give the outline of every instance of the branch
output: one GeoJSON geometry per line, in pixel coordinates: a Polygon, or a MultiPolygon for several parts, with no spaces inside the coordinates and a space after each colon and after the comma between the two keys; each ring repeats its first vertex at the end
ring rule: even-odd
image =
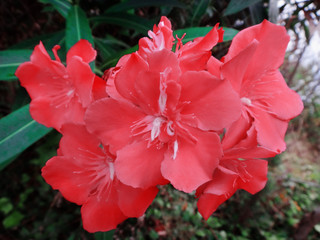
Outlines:
{"type": "Polygon", "coordinates": [[[310,213],[305,214],[303,218],[301,220],[295,232],[294,236],[294,240],[306,240],[309,233],[313,228],[316,224],[320,222],[320,207],[317,207],[315,210],[310,213]]]}

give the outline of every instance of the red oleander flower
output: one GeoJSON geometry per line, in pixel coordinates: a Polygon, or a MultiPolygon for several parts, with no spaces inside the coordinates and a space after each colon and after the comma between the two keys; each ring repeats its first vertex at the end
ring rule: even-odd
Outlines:
{"type": "MultiPolygon", "coordinates": [[[[182,44],[182,40],[185,35],[182,36],[181,39],[177,37],[177,41],[175,49],[175,52],[177,56],[179,65],[182,72],[196,70],[194,71],[206,70],[207,66],[207,62],[211,55],[211,50],[217,43],[222,41],[223,37],[223,29],[218,29],[219,25],[220,24],[216,24],[208,34],[204,37],[200,37],[196,38],[192,41],[188,42],[184,45],[182,44]]],[[[159,22],[158,26],[154,25],[153,31],[149,31],[148,34],[151,39],[145,37],[139,40],[139,48],[138,53],[142,58],[146,59],[148,54],[153,53],[151,52],[159,51],[163,49],[167,49],[171,51],[174,43],[173,31],[172,31],[170,22],[167,18],[163,16],[159,22]]]]}
{"type": "MultiPolygon", "coordinates": [[[[200,38],[193,43],[187,43],[185,47],[181,45],[180,49],[175,53],[171,51],[170,47],[158,47],[152,48],[152,41],[148,42],[149,48],[144,48],[142,53],[138,52],[123,57],[117,67],[108,72],[107,90],[111,98],[99,100],[90,105],[86,113],[85,120],[88,130],[99,137],[104,144],[109,145],[112,152],[116,153],[117,157],[115,164],[119,180],[130,186],[145,188],[169,182],[176,188],[186,192],[190,192],[209,180],[221,157],[221,149],[219,135],[214,131],[219,131],[240,117],[240,100],[234,92],[228,82],[214,77],[204,70],[195,71],[194,67],[188,69],[187,59],[196,56],[196,60],[202,51],[206,56],[210,45],[214,46],[220,37],[216,28],[209,33],[209,37],[200,38]],[[209,43],[211,37],[213,42],[209,43]]],[[[164,46],[169,42],[172,42],[170,34],[159,34],[164,46]]],[[[157,29],[165,28],[167,32],[168,23],[162,23],[157,29]]],[[[154,36],[155,46],[160,45],[154,36]]]]}
{"type": "Polygon", "coordinates": [[[207,220],[211,215],[220,205],[231,197],[238,189],[242,189],[252,194],[256,193],[263,189],[267,181],[268,162],[258,158],[266,158],[275,156],[277,154],[258,145],[257,138],[257,133],[253,125],[246,133],[245,131],[243,138],[238,142],[233,139],[227,139],[229,138],[233,138],[237,139],[238,135],[234,132],[224,136],[222,143],[224,155],[218,166],[213,173],[212,180],[206,183],[197,189],[196,195],[199,199],[197,204],[200,214],[207,220]],[[229,148],[227,143],[231,142],[234,144],[229,148]]]}
{"type": "Polygon", "coordinates": [[[45,49],[42,43],[36,46],[31,56],[31,61],[21,64],[17,70],[16,75],[19,79],[22,86],[26,88],[32,100],[30,104],[30,112],[33,118],[40,123],[48,127],[52,127],[59,130],[63,124],[68,122],[79,123],[84,123],[83,118],[86,107],[90,104],[93,99],[104,94],[98,94],[97,86],[101,85],[101,79],[92,72],[88,63],[94,60],[96,56],[96,52],[87,40],[81,40],[71,48],[67,54],[67,66],[65,67],[61,62],[56,51],[61,47],[55,46],[52,50],[55,56],[56,60],[52,60],[45,49]],[[95,81],[95,88],[97,92],[96,97],[93,97],[92,89],[95,81]]]}
{"type": "MultiPolygon", "coordinates": [[[[289,38],[284,27],[278,26],[265,20],[261,24],[245,29],[235,36],[233,40],[228,53],[224,58],[225,63],[221,65],[221,75],[232,84],[235,91],[238,92],[242,103],[242,113],[241,118],[230,126],[231,129],[237,129],[238,133],[238,140],[242,138],[243,132],[247,131],[252,124],[257,132],[258,143],[267,148],[278,153],[284,151],[286,146],[284,141],[284,137],[289,120],[299,115],[304,107],[299,95],[288,87],[278,69],[282,63],[289,38]]],[[[212,60],[213,65],[211,71],[217,74],[216,61],[212,60]]],[[[234,140],[237,138],[229,138],[234,140]]]]}
{"type": "Polygon", "coordinates": [[[90,232],[113,230],[121,222],[130,217],[141,217],[158,192],[157,185],[171,184],[177,189],[188,193],[196,190],[199,212],[206,219],[239,189],[243,189],[253,194],[264,188],[267,180],[267,161],[262,159],[272,157],[285,149],[284,137],[289,120],[299,115],[303,108],[299,95],[288,88],[278,68],[282,63],[289,38],[284,28],[265,21],[260,24],[241,31],[233,40],[228,53],[221,61],[211,56],[211,49],[222,40],[223,30],[218,28],[218,24],[205,36],[183,44],[181,39],[177,37],[174,51],[172,51],[175,42],[170,22],[166,17],[162,17],[159,24],[148,32],[149,37],[141,38],[137,52],[123,56],[114,68],[106,70],[102,80],[92,72],[88,63],[95,59],[96,52],[88,41],[82,39],[67,52],[67,66],[62,65],[57,53],[59,46],[53,48],[55,60],[51,59],[41,42],[35,48],[31,56],[31,61],[22,64],[16,71],[16,75],[31,97],[30,112],[35,120],[49,127],[53,127],[62,133],[58,155],[50,159],[42,169],[42,175],[48,184],[60,191],[66,199],[80,205],[84,229],[90,232]]]}
{"type": "Polygon", "coordinates": [[[50,159],[42,169],[42,175],[48,184],[49,184],[55,189],[59,190],[66,199],[79,205],[82,205],[81,212],[84,227],[88,232],[107,231],[116,228],[117,224],[129,217],[140,217],[151,203],[159,190],[155,187],[145,189],[133,188],[122,183],[118,180],[117,173],[114,166],[116,157],[109,153],[107,146],[101,145],[100,141],[93,135],[87,132],[84,126],[71,124],[64,124],[61,130],[63,136],[60,143],[59,155],[50,159]]]}
{"type": "Polygon", "coordinates": [[[254,194],[264,188],[267,180],[267,160],[251,159],[247,160],[229,159],[223,159],[214,172],[212,180],[202,186],[197,190],[196,194],[199,198],[197,205],[199,213],[207,220],[216,209],[224,202],[228,199],[239,189],[243,189],[252,194],[254,194]]]}

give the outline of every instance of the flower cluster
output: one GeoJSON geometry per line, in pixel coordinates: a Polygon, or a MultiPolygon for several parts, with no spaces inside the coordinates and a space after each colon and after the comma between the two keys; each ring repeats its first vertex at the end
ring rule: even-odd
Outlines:
{"type": "Polygon", "coordinates": [[[289,121],[301,113],[303,105],[298,94],[289,89],[278,69],[282,62],[289,39],[284,28],[265,21],[258,25],[245,29],[235,36],[227,53],[220,61],[212,56],[211,49],[222,40],[223,32],[217,25],[205,36],[183,44],[181,39],[173,37],[171,23],[166,17],[162,17],[159,24],[149,31],[149,36],[139,40],[139,51],[122,57],[115,67],[106,71],[102,79],[95,75],[88,64],[96,58],[96,52],[86,40],[81,40],[68,51],[65,68],[57,55],[58,45],[52,49],[56,60],[51,59],[41,42],[35,48],[30,61],[22,64],[15,73],[31,97],[30,112],[35,120],[62,133],[62,137],[57,155],[49,160],[42,170],[42,175],[48,184],[59,190],[66,199],[80,205],[84,228],[90,232],[111,230],[128,217],[141,217],[156,196],[159,185],[171,184],[175,189],[188,193],[195,191],[198,202],[198,210],[206,220],[219,206],[241,188],[253,194],[264,188],[267,180],[267,161],[261,159],[274,156],[285,150],[284,137],[289,121]]]}

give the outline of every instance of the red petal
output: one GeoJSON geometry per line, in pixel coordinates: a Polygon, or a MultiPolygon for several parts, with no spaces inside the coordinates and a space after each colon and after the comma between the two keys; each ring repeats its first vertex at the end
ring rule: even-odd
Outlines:
{"type": "Polygon", "coordinates": [[[62,105],[57,107],[51,103],[49,98],[37,98],[36,100],[32,100],[30,104],[30,113],[33,119],[42,124],[48,127],[52,127],[59,131],[62,125],[66,123],[70,123],[71,122],[77,124],[83,124],[84,122],[83,118],[84,118],[85,109],[82,106],[77,99],[73,99],[68,105],[62,105]]]}
{"type": "Polygon", "coordinates": [[[70,80],[72,80],[75,88],[80,100],[84,107],[86,107],[91,103],[92,99],[92,88],[95,76],[95,75],[91,70],[90,66],[87,63],[83,62],[81,58],[77,57],[74,57],[68,60],[67,70],[70,76],[70,80]]]}
{"type": "Polygon", "coordinates": [[[46,182],[51,185],[53,189],[58,189],[67,200],[75,203],[80,205],[86,202],[87,199],[91,190],[91,186],[89,183],[91,179],[79,162],[71,157],[52,157],[46,164],[42,169],[42,175],[46,182]]]}
{"type": "Polygon", "coordinates": [[[206,70],[207,66],[207,63],[211,55],[211,51],[207,51],[200,54],[192,54],[194,55],[189,54],[188,56],[186,53],[184,57],[179,57],[180,63],[179,65],[182,72],[191,71],[197,71],[206,70]]]}
{"type": "Polygon", "coordinates": [[[159,103],[158,103],[160,91],[160,82],[159,73],[157,73],[144,71],[139,74],[137,79],[135,83],[135,87],[136,91],[137,101],[136,101],[146,114],[152,115],[159,112],[159,103]]]}
{"type": "Polygon", "coordinates": [[[102,232],[111,230],[116,228],[118,224],[125,220],[127,217],[122,212],[118,205],[117,189],[112,186],[100,196],[95,195],[89,198],[87,202],[82,206],[81,211],[83,226],[88,232],[93,232],[102,231],[102,232]]]}
{"type": "Polygon", "coordinates": [[[157,73],[161,75],[164,71],[169,70],[170,70],[167,77],[167,80],[175,80],[175,81],[179,78],[180,74],[180,70],[178,67],[178,61],[177,57],[173,52],[166,49],[164,49],[160,51],[152,52],[153,53],[147,55],[147,60],[149,67],[149,71],[152,71],[157,73]]]}
{"type": "Polygon", "coordinates": [[[237,190],[236,187],[237,187],[235,183],[239,176],[238,173],[237,173],[226,168],[221,166],[219,166],[214,172],[212,179],[207,185],[205,189],[204,188],[203,193],[207,193],[215,195],[231,195],[237,190]]]}
{"type": "Polygon", "coordinates": [[[167,109],[167,114],[169,115],[172,113],[169,111],[173,110],[172,111],[176,110],[176,108],[179,102],[181,90],[181,85],[174,81],[169,81],[165,84],[167,85],[166,91],[167,97],[166,103],[167,109]]]}
{"type": "Polygon", "coordinates": [[[237,144],[246,137],[247,132],[251,126],[252,124],[252,119],[248,120],[243,117],[243,115],[241,115],[241,117],[236,121],[231,124],[227,129],[222,141],[222,145],[224,150],[232,148],[233,146],[237,144]]]}
{"type": "Polygon", "coordinates": [[[137,188],[144,188],[144,189],[158,185],[164,184],[168,181],[165,181],[161,174],[160,167],[162,161],[164,157],[165,148],[158,149],[155,145],[148,146],[148,142],[144,141],[139,141],[126,146],[117,152],[117,157],[115,163],[115,168],[117,175],[118,179],[125,184],[137,188]]]}
{"type": "Polygon", "coordinates": [[[167,49],[171,51],[173,45],[174,39],[172,35],[171,23],[166,17],[162,16],[158,26],[154,25],[153,31],[148,31],[148,34],[151,39],[150,39],[146,37],[140,39],[139,42],[139,48],[138,53],[144,58],[146,58],[146,55],[152,52],[160,51],[161,50],[166,48],[167,49]]]}
{"type": "Polygon", "coordinates": [[[119,102],[108,98],[100,99],[89,106],[86,112],[85,119],[86,125],[89,131],[98,136],[102,142],[106,145],[111,145],[112,153],[128,144],[131,140],[132,132],[132,128],[134,124],[145,117],[145,114],[141,113],[139,109],[132,104],[125,102],[119,102]]]}
{"type": "Polygon", "coordinates": [[[75,55],[83,59],[81,60],[87,63],[91,62],[94,60],[95,60],[97,53],[92,47],[91,43],[86,40],[82,39],[75,44],[75,45],[71,47],[67,54],[67,63],[68,65],[70,61],[75,55]]]}
{"type": "Polygon", "coordinates": [[[186,43],[178,52],[179,60],[179,64],[182,72],[194,70],[197,71],[206,69],[206,65],[211,55],[211,50],[218,42],[219,38],[219,34],[217,30],[218,26],[217,24],[205,37],[200,37],[193,40],[195,41],[186,43]]]}
{"type": "Polygon", "coordinates": [[[222,62],[212,56],[211,56],[207,63],[207,68],[210,73],[214,76],[218,78],[221,78],[221,70],[222,62]]]}
{"type": "Polygon", "coordinates": [[[233,39],[227,55],[226,56],[226,61],[234,57],[240,53],[244,49],[255,39],[260,43],[251,61],[252,64],[249,67],[247,71],[247,77],[252,78],[259,78],[259,75],[269,69],[277,69],[282,64],[289,39],[288,35],[285,28],[269,22],[265,19],[261,24],[248,28],[239,32],[233,39]]]}
{"type": "Polygon", "coordinates": [[[286,144],[284,140],[285,133],[287,129],[288,125],[288,123],[289,122],[280,120],[265,112],[261,110],[255,108],[254,113],[255,119],[254,123],[255,129],[256,127],[257,133],[258,143],[270,150],[275,152],[280,153],[285,150],[286,146],[286,144]]]}
{"type": "MultiPolygon", "coordinates": [[[[61,63],[56,61],[48,60],[46,63],[45,60],[42,64],[38,62],[27,62],[20,65],[16,72],[16,76],[18,77],[20,81],[22,86],[26,88],[31,98],[32,99],[44,97],[50,97],[62,92],[66,88],[65,79],[62,77],[68,74],[65,68],[61,63]]],[[[38,56],[36,59],[39,60],[38,56]]],[[[35,53],[32,54],[35,55],[35,53]]]]}
{"type": "Polygon", "coordinates": [[[49,55],[43,45],[41,41],[40,41],[39,45],[38,45],[35,47],[33,52],[30,58],[32,63],[37,64],[40,66],[43,65],[48,65],[52,63],[51,57],[49,55]]]}
{"type": "Polygon", "coordinates": [[[134,102],[135,102],[136,93],[134,88],[135,82],[139,73],[142,71],[146,71],[148,67],[146,62],[136,53],[133,53],[128,60],[124,66],[123,66],[115,77],[115,86],[118,92],[125,98],[134,102]]]}
{"type": "Polygon", "coordinates": [[[95,76],[93,85],[92,89],[93,95],[93,99],[96,100],[103,98],[108,97],[108,95],[106,91],[106,81],[97,76],[95,76]]]}
{"type": "Polygon", "coordinates": [[[182,75],[181,80],[181,84],[182,88],[180,102],[191,102],[185,106],[181,112],[181,114],[192,115],[198,120],[198,127],[203,130],[220,130],[227,126],[240,117],[241,112],[240,109],[240,100],[238,96],[234,91],[229,83],[216,78],[210,74],[204,71],[198,72],[193,72],[189,71],[182,75]]]}
{"type": "Polygon", "coordinates": [[[241,93],[242,82],[245,74],[247,70],[248,66],[251,62],[253,56],[259,45],[258,41],[254,39],[253,41],[235,56],[229,60],[229,61],[222,65],[221,70],[223,77],[227,79],[232,85],[234,89],[237,93],[241,93]]]}
{"type": "Polygon", "coordinates": [[[218,207],[224,202],[228,199],[225,195],[220,195],[220,196],[209,194],[202,194],[197,203],[198,210],[199,212],[205,220],[209,220],[207,219],[213,214],[211,213],[215,212],[218,207]]]}
{"type": "Polygon", "coordinates": [[[303,108],[303,104],[299,95],[288,87],[280,72],[277,70],[273,71],[270,71],[264,74],[259,81],[251,80],[248,79],[248,83],[245,85],[252,85],[255,87],[248,87],[248,89],[251,89],[249,98],[258,99],[259,103],[267,105],[266,109],[271,113],[275,114],[279,118],[283,120],[289,120],[297,116],[302,112],[303,108]]]}
{"type": "Polygon", "coordinates": [[[233,133],[229,131],[229,136],[225,135],[222,144],[223,144],[224,154],[224,159],[236,159],[241,158],[245,159],[252,158],[265,158],[274,157],[277,153],[260,146],[258,146],[257,137],[257,132],[254,126],[252,124],[250,128],[250,129],[247,130],[246,135],[243,135],[242,138],[239,138],[240,141],[228,148],[227,149],[228,145],[224,144],[225,138],[226,140],[232,138],[233,133]]]}
{"type": "Polygon", "coordinates": [[[268,163],[267,161],[258,159],[253,159],[251,160],[247,160],[243,162],[246,164],[246,171],[253,177],[248,181],[244,181],[240,178],[239,177],[238,184],[239,188],[243,189],[247,191],[252,194],[254,194],[258,192],[264,188],[266,184],[267,181],[268,163]]]}
{"type": "Polygon", "coordinates": [[[156,187],[149,188],[145,190],[144,190],[140,188],[133,188],[129,186],[123,184],[119,182],[119,185],[117,186],[118,192],[119,202],[119,206],[122,211],[126,216],[131,217],[139,217],[143,215],[148,207],[156,196],[158,192],[158,188],[156,187]]]}
{"type": "Polygon", "coordinates": [[[204,183],[210,180],[213,172],[217,166],[222,155],[220,140],[216,133],[208,132],[204,132],[194,129],[189,129],[191,134],[197,138],[197,143],[195,144],[191,143],[180,137],[177,141],[178,145],[175,160],[174,157],[174,151],[168,151],[165,155],[165,159],[161,166],[161,171],[164,177],[169,180],[176,189],[186,192],[191,192],[204,183]]]}
{"type": "MultiPolygon", "coordinates": [[[[115,68],[111,68],[105,71],[105,75],[107,71],[108,72],[107,74],[108,76],[106,80],[107,82],[106,87],[106,91],[108,95],[112,98],[117,100],[122,101],[126,100],[122,95],[121,96],[115,86],[115,78],[116,76],[119,72],[121,68],[119,67],[113,67],[115,68]]],[[[119,62],[121,60],[120,58],[119,62]]],[[[126,54],[125,56],[127,56],[126,54]]]]}
{"type": "Polygon", "coordinates": [[[64,124],[61,129],[63,136],[60,142],[60,150],[62,155],[69,157],[73,157],[80,160],[84,161],[88,161],[88,159],[92,159],[89,161],[97,160],[94,156],[100,156],[105,158],[105,154],[100,146],[100,142],[96,136],[89,133],[84,125],[68,124],[64,124]]]}
{"type": "Polygon", "coordinates": [[[238,178],[238,174],[227,169],[223,167],[219,167],[215,171],[211,181],[207,183],[201,194],[197,204],[200,214],[207,220],[210,216],[219,206],[221,204],[231,197],[237,189],[235,183],[238,178]]]}

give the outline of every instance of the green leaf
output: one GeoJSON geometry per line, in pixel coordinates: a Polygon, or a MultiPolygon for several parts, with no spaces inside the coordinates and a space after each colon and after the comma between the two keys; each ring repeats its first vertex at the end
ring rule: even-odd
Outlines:
{"type": "Polygon", "coordinates": [[[210,3],[210,0],[195,0],[194,3],[192,10],[191,26],[193,26],[198,25],[201,19],[204,15],[205,14],[210,3]]]}
{"type": "Polygon", "coordinates": [[[2,221],[4,227],[7,228],[11,228],[19,225],[19,224],[24,217],[24,215],[22,215],[19,211],[15,211],[13,212],[3,220],[3,223],[2,221]]]}
{"type": "Polygon", "coordinates": [[[226,9],[225,10],[223,15],[226,16],[236,13],[248,7],[253,4],[257,3],[258,2],[262,0],[231,0],[226,9]]]}
{"type": "Polygon", "coordinates": [[[115,54],[116,54],[116,49],[110,44],[111,43],[103,40],[105,39],[95,38],[94,37],[94,41],[96,46],[99,50],[99,52],[104,60],[109,58],[111,56],[115,54]]]}
{"type": "Polygon", "coordinates": [[[72,6],[70,2],[67,0],[41,0],[42,3],[46,3],[51,4],[65,19],[68,15],[68,13],[72,6]]]}
{"type": "Polygon", "coordinates": [[[236,29],[223,27],[224,30],[223,41],[231,41],[239,31],[237,30],[236,29]]]}
{"type": "MultiPolygon", "coordinates": [[[[194,39],[198,37],[202,37],[206,35],[212,28],[213,27],[196,27],[194,28],[190,28],[180,29],[173,32],[173,34],[174,38],[177,34],[178,37],[182,37],[183,34],[186,33],[186,35],[183,39],[182,42],[185,43],[194,39]]],[[[226,41],[230,41],[238,32],[237,30],[230,28],[224,28],[223,26],[224,32],[225,30],[223,40],[226,41]]]]}
{"type": "Polygon", "coordinates": [[[41,41],[48,50],[53,48],[56,45],[62,45],[62,44],[65,39],[65,30],[64,30],[53,33],[40,35],[30,39],[28,39],[12,46],[9,48],[10,50],[17,49],[32,49],[41,41]]]}
{"type": "Polygon", "coordinates": [[[30,56],[32,52],[32,50],[28,50],[24,49],[25,50],[12,50],[0,51],[0,80],[6,80],[6,81],[11,80],[15,80],[18,78],[14,75],[18,66],[22,63],[30,60],[30,56]]]}
{"type": "Polygon", "coordinates": [[[106,13],[117,12],[123,12],[132,9],[140,8],[144,7],[157,6],[161,7],[162,6],[167,6],[184,8],[186,7],[184,4],[176,0],[160,0],[162,1],[156,0],[147,0],[149,1],[141,0],[128,0],[130,1],[125,1],[114,5],[109,8],[105,11],[106,13]]]}
{"type": "Polygon", "coordinates": [[[203,229],[198,229],[200,230],[197,230],[195,234],[200,237],[206,237],[207,234],[206,233],[203,229]]]}
{"type": "Polygon", "coordinates": [[[94,43],[89,24],[88,20],[85,13],[79,6],[75,5],[70,10],[66,20],[66,49],[68,50],[76,43],[81,39],[85,39],[89,41],[92,45],[94,43]]]}
{"type": "Polygon", "coordinates": [[[5,197],[1,197],[3,198],[0,198],[0,211],[5,215],[7,215],[13,208],[13,207],[12,203],[11,203],[9,198],[5,197]]]}
{"type": "MultiPolygon", "coordinates": [[[[92,35],[88,20],[85,13],[79,6],[75,5],[70,10],[67,17],[66,22],[66,50],[68,50],[76,43],[81,39],[85,39],[87,40],[94,46],[93,36],[92,35]]],[[[95,62],[91,62],[90,65],[92,70],[94,70],[95,66],[95,62]]]]}
{"type": "Polygon", "coordinates": [[[27,105],[0,119],[0,153],[1,151],[0,160],[0,171],[11,162],[13,161],[15,156],[23,151],[28,147],[47,134],[51,129],[44,126],[36,122],[32,118],[29,113],[29,105],[27,105]]]}
{"type": "Polygon", "coordinates": [[[109,13],[111,14],[106,14],[102,16],[96,17],[91,18],[90,21],[96,25],[94,26],[101,24],[101,23],[115,25],[135,30],[140,33],[144,34],[145,36],[148,31],[148,30],[152,29],[154,22],[148,20],[144,18],[139,17],[135,15],[126,13],[109,13]]]}
{"type": "Polygon", "coordinates": [[[100,68],[101,69],[106,69],[104,68],[115,66],[118,60],[123,56],[127,54],[133,53],[134,52],[138,50],[138,45],[135,45],[135,46],[125,50],[119,53],[117,53],[111,56],[108,60],[109,61],[104,62],[100,68]]]}
{"type": "Polygon", "coordinates": [[[249,6],[250,14],[253,25],[261,23],[264,19],[267,19],[268,17],[267,13],[263,5],[263,2],[259,1],[261,2],[258,2],[249,6]]]}
{"type": "Polygon", "coordinates": [[[114,232],[116,231],[112,230],[111,231],[105,232],[98,232],[94,234],[94,239],[97,240],[112,240],[113,238],[114,232]]]}

